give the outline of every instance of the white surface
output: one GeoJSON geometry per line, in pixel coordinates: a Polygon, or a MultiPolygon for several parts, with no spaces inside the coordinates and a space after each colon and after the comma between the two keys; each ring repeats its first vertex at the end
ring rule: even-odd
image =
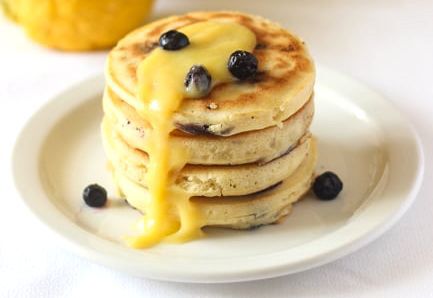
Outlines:
{"type": "MultiPolygon", "coordinates": [[[[103,67],[104,53],[88,54],[62,54],[39,48],[22,36],[20,30],[2,20],[0,24],[0,99],[3,104],[0,114],[1,139],[0,144],[0,186],[3,202],[0,212],[0,296],[35,297],[75,297],[90,294],[108,297],[124,296],[135,297],[278,297],[282,296],[309,297],[433,297],[433,210],[432,206],[433,150],[433,89],[431,81],[431,71],[433,67],[433,3],[429,1],[281,1],[261,1],[253,6],[251,1],[206,1],[206,7],[235,9],[259,13],[282,23],[305,38],[316,60],[361,80],[394,102],[396,106],[406,114],[418,131],[424,146],[426,169],[423,186],[414,205],[396,226],[378,240],[352,255],[320,268],[286,277],[263,281],[228,285],[193,285],[151,281],[134,278],[90,263],[59,249],[52,235],[36,222],[20,204],[12,185],[9,165],[11,150],[17,131],[32,112],[46,100],[72,82],[99,71],[103,67]]],[[[158,11],[164,14],[182,10],[203,9],[203,1],[166,1],[158,2],[158,11]]]]}
{"type": "Polygon", "coordinates": [[[315,88],[316,116],[312,130],[318,140],[319,157],[317,167],[319,172],[330,170],[337,172],[344,182],[344,191],[333,202],[321,202],[310,194],[294,207],[294,212],[282,223],[247,232],[209,229],[207,237],[181,245],[163,244],[144,250],[134,250],[124,246],[123,237],[131,233],[131,226],[142,216],[122,200],[111,198],[107,207],[100,210],[86,207],[81,199],[82,187],[95,182],[108,187],[109,194],[113,194],[112,182],[106,167],[106,158],[102,148],[100,133],[101,113],[101,96],[104,86],[103,74],[68,88],[33,115],[20,134],[13,154],[13,175],[24,202],[41,221],[60,235],[69,249],[98,263],[139,276],[161,280],[209,283],[254,280],[278,276],[301,271],[332,261],[356,250],[376,238],[395,223],[412,204],[422,181],[423,157],[418,140],[409,124],[388,102],[365,87],[328,69],[317,66],[318,78],[315,88]]]}

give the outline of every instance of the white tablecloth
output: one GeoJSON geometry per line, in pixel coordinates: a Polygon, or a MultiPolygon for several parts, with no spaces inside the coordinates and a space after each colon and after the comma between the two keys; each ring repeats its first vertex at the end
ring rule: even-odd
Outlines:
{"type": "Polygon", "coordinates": [[[378,240],[357,252],[325,266],[305,272],[275,279],[236,284],[214,285],[180,284],[139,279],[94,264],[75,256],[60,248],[51,233],[34,220],[20,203],[11,181],[10,156],[17,131],[31,114],[50,97],[72,83],[92,74],[101,72],[106,53],[66,54],[44,49],[26,39],[20,29],[1,18],[0,23],[0,214],[0,297],[105,297],[289,297],[433,297],[433,43],[433,2],[417,0],[350,1],[336,0],[322,1],[306,0],[278,1],[222,0],[216,1],[184,0],[180,1],[160,0],[155,15],[160,16],[189,10],[220,9],[242,10],[263,15],[281,23],[304,37],[317,61],[355,77],[386,96],[402,110],[413,123],[422,139],[425,154],[426,170],[423,185],[415,203],[398,224],[378,240]]]}

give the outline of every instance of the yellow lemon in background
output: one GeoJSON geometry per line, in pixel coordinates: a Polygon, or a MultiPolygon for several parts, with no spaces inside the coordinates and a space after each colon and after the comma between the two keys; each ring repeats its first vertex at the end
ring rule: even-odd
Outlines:
{"type": "Polygon", "coordinates": [[[111,47],[128,32],[142,24],[145,18],[149,15],[153,5],[154,0],[3,0],[3,7],[6,15],[20,23],[31,38],[47,46],[63,50],[69,50],[73,51],[101,49],[111,47]]]}
{"type": "Polygon", "coordinates": [[[17,21],[17,13],[19,9],[18,8],[21,1],[22,0],[0,0],[0,3],[3,10],[6,16],[10,18],[12,20],[17,21]]]}

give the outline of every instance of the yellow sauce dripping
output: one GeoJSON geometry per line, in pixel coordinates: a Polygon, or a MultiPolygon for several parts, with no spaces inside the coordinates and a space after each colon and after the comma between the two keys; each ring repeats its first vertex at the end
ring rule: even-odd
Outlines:
{"type": "Polygon", "coordinates": [[[173,113],[177,110],[186,96],[184,82],[185,76],[193,65],[204,65],[212,77],[212,86],[234,80],[227,67],[227,62],[231,53],[237,50],[244,50],[252,52],[256,43],[255,35],[247,28],[237,23],[205,21],[186,26],[178,30],[188,36],[191,45],[176,51],[168,51],[158,48],[140,63],[137,71],[138,83],[138,95],[143,107],[137,112],[152,125],[152,129],[146,137],[146,151],[149,157],[145,180],[149,194],[137,194],[142,198],[130,198],[134,201],[140,200],[144,203],[145,214],[139,224],[139,235],[128,237],[126,242],[131,246],[137,248],[149,247],[165,239],[177,242],[184,242],[198,237],[202,234],[201,227],[205,224],[193,204],[190,203],[190,196],[174,184],[177,173],[186,164],[188,157],[187,149],[175,146],[170,138],[170,134],[174,129],[172,118],[173,113]]]}

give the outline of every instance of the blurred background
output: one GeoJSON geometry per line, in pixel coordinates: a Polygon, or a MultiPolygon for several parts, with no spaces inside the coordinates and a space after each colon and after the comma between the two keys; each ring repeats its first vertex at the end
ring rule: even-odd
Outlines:
{"type": "MultiPolygon", "coordinates": [[[[10,19],[0,13],[0,127],[1,131],[0,154],[0,189],[4,189],[2,200],[8,201],[13,193],[8,164],[16,134],[25,121],[48,99],[73,83],[102,72],[108,47],[127,31],[141,23],[169,15],[198,10],[237,10],[261,15],[281,24],[304,39],[316,62],[352,76],[384,95],[400,109],[414,125],[422,140],[426,161],[424,184],[414,205],[398,224],[380,239],[357,253],[315,270],[277,279],[232,285],[209,285],[191,286],[135,279],[81,260],[59,249],[51,242],[51,238],[41,239],[42,227],[34,226],[30,235],[27,227],[0,225],[0,234],[5,241],[0,244],[0,293],[15,293],[14,298],[33,287],[38,290],[33,297],[73,297],[86,291],[94,291],[106,297],[143,294],[152,297],[196,296],[205,297],[233,297],[237,296],[264,297],[293,295],[303,297],[433,297],[433,233],[432,187],[428,188],[433,180],[433,86],[432,82],[433,56],[433,0],[386,0],[372,1],[350,0],[270,0],[262,1],[240,0],[147,0],[71,0],[55,1],[35,0],[31,1],[15,0],[2,0],[10,19]],[[6,258],[17,253],[22,256],[19,260],[6,258]],[[69,272],[60,279],[55,272],[69,272]],[[49,287],[52,280],[57,287],[49,287]]],[[[0,208],[0,216],[5,220],[29,215],[13,204],[0,208]]]]}

